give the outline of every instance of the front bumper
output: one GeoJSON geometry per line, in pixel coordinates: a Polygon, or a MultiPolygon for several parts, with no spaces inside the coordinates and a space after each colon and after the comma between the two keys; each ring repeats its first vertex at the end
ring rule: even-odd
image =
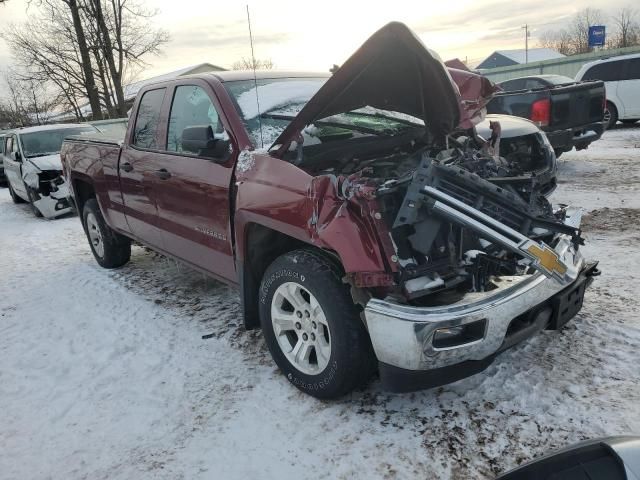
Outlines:
{"type": "Polygon", "coordinates": [[[73,212],[68,199],[70,195],[68,185],[63,177],[60,174],[49,180],[41,180],[38,176],[32,175],[36,178],[25,178],[25,185],[32,190],[32,195],[34,198],[33,204],[42,214],[45,218],[52,219],[73,212]]]}
{"type": "MultiPolygon", "coordinates": [[[[399,391],[425,388],[452,382],[478,372],[487,367],[498,353],[512,346],[546,327],[556,314],[558,296],[581,283],[589,284],[591,275],[595,274],[595,264],[588,264],[574,247],[568,235],[561,235],[554,249],[559,258],[567,267],[564,278],[560,279],[537,272],[533,275],[514,277],[501,277],[496,289],[489,292],[470,293],[457,303],[445,306],[427,307],[414,307],[387,300],[371,299],[365,307],[365,319],[375,353],[380,363],[381,376],[388,389],[399,391]],[[437,330],[455,327],[476,322],[484,320],[485,329],[482,338],[452,347],[434,348],[434,336],[437,330]],[[513,328],[521,324],[522,328],[513,328]]],[[[571,315],[579,310],[581,303],[571,315]]]]}

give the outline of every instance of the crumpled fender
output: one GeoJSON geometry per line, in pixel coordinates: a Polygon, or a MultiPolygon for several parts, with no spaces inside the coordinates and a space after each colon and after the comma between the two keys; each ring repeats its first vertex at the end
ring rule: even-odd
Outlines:
{"type": "Polygon", "coordinates": [[[22,177],[25,184],[35,190],[39,190],[39,176],[40,170],[34,166],[31,162],[27,161],[23,163],[22,170],[22,177]]]}
{"type": "Polygon", "coordinates": [[[330,175],[312,176],[292,164],[264,154],[256,153],[248,169],[236,169],[236,184],[237,188],[235,216],[236,236],[238,255],[244,258],[246,230],[250,223],[256,223],[280,232],[317,247],[335,252],[339,257],[346,273],[352,275],[360,285],[377,286],[388,285],[392,283],[389,267],[390,260],[381,245],[376,223],[375,212],[370,211],[375,202],[365,199],[365,186],[351,183],[347,178],[330,175]]]}

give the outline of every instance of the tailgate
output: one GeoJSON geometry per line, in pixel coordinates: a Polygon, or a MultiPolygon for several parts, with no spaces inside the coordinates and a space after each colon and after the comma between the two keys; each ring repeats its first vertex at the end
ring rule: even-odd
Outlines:
{"type": "Polygon", "coordinates": [[[605,97],[605,89],[603,81],[589,81],[563,86],[558,86],[550,89],[551,99],[551,123],[545,130],[576,129],[597,122],[602,122],[603,118],[605,97]]]}

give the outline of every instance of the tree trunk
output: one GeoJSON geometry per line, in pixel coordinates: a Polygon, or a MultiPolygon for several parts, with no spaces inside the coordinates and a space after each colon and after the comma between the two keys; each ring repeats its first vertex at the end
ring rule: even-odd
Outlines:
{"type": "Polygon", "coordinates": [[[85,79],[85,86],[92,112],[92,116],[94,120],[98,120],[102,118],[102,114],[97,86],[95,82],[91,61],[90,53],[87,45],[86,38],[80,15],[79,8],[77,0],[66,0],[65,2],[68,6],[70,10],[76,35],[82,63],[82,67],[85,79]]]}
{"type": "Polygon", "coordinates": [[[101,0],[92,0],[95,15],[102,42],[103,51],[103,55],[107,63],[111,76],[115,93],[116,107],[119,116],[126,116],[126,109],[122,81],[121,72],[116,66],[113,51],[113,45],[108,27],[107,27],[102,7],[101,0]]]}

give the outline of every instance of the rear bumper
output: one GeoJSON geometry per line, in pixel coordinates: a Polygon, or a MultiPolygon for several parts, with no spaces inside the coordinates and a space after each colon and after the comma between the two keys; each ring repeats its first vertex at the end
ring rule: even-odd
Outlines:
{"type": "Polygon", "coordinates": [[[604,131],[604,122],[596,122],[594,123],[574,128],[546,132],[548,138],[552,146],[556,150],[565,151],[569,151],[574,147],[578,150],[587,148],[589,144],[599,139],[602,135],[604,131]]]}
{"type": "Polygon", "coordinates": [[[488,292],[467,294],[459,303],[436,307],[414,307],[377,299],[370,300],[365,309],[365,319],[375,352],[380,364],[381,377],[387,389],[397,391],[406,391],[446,384],[476,373],[486,368],[497,354],[531,336],[547,326],[559,328],[581,308],[582,295],[578,306],[563,315],[560,308],[563,294],[587,286],[596,272],[595,263],[589,264],[573,246],[569,238],[563,235],[554,249],[568,268],[563,282],[539,273],[524,277],[502,277],[497,289],[488,292]],[[434,348],[434,337],[437,330],[460,326],[484,320],[484,334],[471,342],[445,348],[434,348]]]}

